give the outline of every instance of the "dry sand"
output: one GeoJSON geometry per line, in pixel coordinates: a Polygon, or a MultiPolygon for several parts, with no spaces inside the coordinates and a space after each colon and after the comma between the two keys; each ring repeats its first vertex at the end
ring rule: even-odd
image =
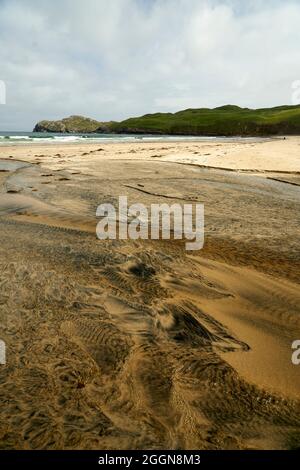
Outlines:
{"type": "Polygon", "coordinates": [[[61,145],[31,145],[0,147],[0,338],[7,344],[7,364],[0,366],[1,420],[0,431],[2,448],[37,449],[157,449],[161,448],[242,449],[300,448],[300,368],[291,363],[291,342],[300,338],[299,247],[300,137],[255,142],[204,142],[61,145]],[[186,252],[181,241],[98,241],[95,235],[97,205],[103,202],[118,204],[118,195],[127,195],[129,203],[180,202],[199,201],[205,204],[205,247],[199,252],[186,252]]]}

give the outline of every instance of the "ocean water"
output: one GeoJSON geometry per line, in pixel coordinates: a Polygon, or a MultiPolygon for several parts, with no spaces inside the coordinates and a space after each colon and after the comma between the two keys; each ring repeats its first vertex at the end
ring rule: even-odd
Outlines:
{"type": "Polygon", "coordinates": [[[0,132],[0,145],[12,145],[37,144],[78,143],[86,143],[125,142],[134,142],[141,141],[148,142],[185,141],[189,140],[194,141],[234,141],[238,139],[245,141],[254,141],[261,140],[258,138],[246,138],[236,137],[232,138],[224,137],[186,136],[174,135],[153,135],[147,134],[143,135],[123,134],[74,134],[50,133],[16,132],[9,131],[5,132],[0,132]]]}

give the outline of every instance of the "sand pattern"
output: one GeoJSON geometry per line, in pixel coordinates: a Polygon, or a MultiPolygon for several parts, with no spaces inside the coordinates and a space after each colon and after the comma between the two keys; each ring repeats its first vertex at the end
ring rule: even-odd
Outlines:
{"type": "Polygon", "coordinates": [[[37,165],[35,154],[21,161],[0,159],[0,199],[0,338],[7,343],[7,365],[0,368],[0,389],[1,405],[0,440],[2,449],[37,449],[247,449],[298,448],[300,441],[300,379],[298,370],[291,362],[291,341],[300,337],[299,248],[299,191],[297,187],[257,176],[203,169],[153,159],[152,143],[146,145],[149,157],[138,159],[139,150],[135,147],[134,161],[127,156],[133,147],[120,146],[126,158],[119,160],[110,159],[106,147],[99,155],[95,149],[77,157],[69,157],[67,146],[53,152],[53,161],[39,153],[37,165]],[[183,241],[98,241],[95,235],[97,205],[104,201],[116,204],[119,193],[127,195],[131,203],[165,202],[163,195],[182,201],[204,202],[206,207],[206,244],[200,252],[185,252],[183,241]]]}

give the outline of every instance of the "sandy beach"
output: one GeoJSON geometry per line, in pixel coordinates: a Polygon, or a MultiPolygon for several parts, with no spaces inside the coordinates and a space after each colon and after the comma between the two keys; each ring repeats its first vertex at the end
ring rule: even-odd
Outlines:
{"type": "Polygon", "coordinates": [[[300,337],[300,229],[300,136],[255,141],[211,142],[200,141],[29,145],[0,146],[0,338],[7,344],[7,364],[0,367],[0,394],[2,399],[0,431],[2,449],[290,449],[300,447],[300,369],[291,362],[291,343],[300,337]],[[96,207],[105,201],[117,205],[119,195],[126,195],[130,204],[199,202],[205,205],[205,245],[201,251],[187,252],[181,240],[96,240],[96,207]]]}

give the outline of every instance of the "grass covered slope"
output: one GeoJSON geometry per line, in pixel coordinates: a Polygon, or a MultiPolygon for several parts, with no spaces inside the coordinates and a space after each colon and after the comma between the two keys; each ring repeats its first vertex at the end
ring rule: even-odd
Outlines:
{"type": "Polygon", "coordinates": [[[300,134],[300,106],[281,106],[273,108],[258,109],[254,110],[231,105],[227,105],[213,109],[204,108],[196,109],[189,109],[173,113],[163,113],[147,114],[140,117],[130,118],[121,122],[101,122],[80,116],[73,116],[57,121],[41,121],[35,126],[34,131],[39,132],[60,132],[81,133],[108,132],[121,133],[185,135],[230,136],[240,135],[245,136],[294,134],[300,134]]]}
{"type": "Polygon", "coordinates": [[[112,128],[115,132],[171,134],[196,135],[222,135],[226,136],[243,135],[259,135],[300,134],[300,106],[283,106],[279,107],[253,110],[246,108],[241,108],[237,106],[228,105],[213,109],[201,108],[203,109],[189,109],[175,113],[164,113],[148,114],[141,117],[128,119],[120,123],[113,124],[112,128]]]}

